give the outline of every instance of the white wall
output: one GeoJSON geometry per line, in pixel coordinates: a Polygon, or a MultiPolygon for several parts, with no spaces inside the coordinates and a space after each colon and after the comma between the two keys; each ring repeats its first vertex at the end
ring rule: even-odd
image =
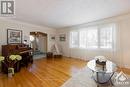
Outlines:
{"type": "Polygon", "coordinates": [[[64,56],[77,58],[85,60],[89,60],[94,58],[94,56],[100,55],[104,55],[108,57],[109,59],[113,61],[118,65],[123,66],[127,68],[130,68],[130,38],[129,40],[130,36],[130,13],[128,14],[119,16],[106,19],[93,22],[85,24],[78,25],[62,29],[61,29],[57,32],[58,36],[60,34],[66,34],[67,36],[67,40],[64,42],[60,42],[58,39],[58,43],[62,46],[64,56]],[[73,49],[69,48],[69,33],[71,30],[85,28],[83,27],[93,26],[93,25],[95,26],[104,24],[108,24],[109,23],[116,23],[117,25],[117,50],[116,52],[112,52],[108,50],[107,51],[103,50],[93,50],[79,49],[77,48],[78,49],[73,49]]]}
{"type": "Polygon", "coordinates": [[[49,35],[51,34],[55,34],[57,32],[55,31],[57,30],[46,27],[34,25],[26,23],[15,21],[14,20],[0,19],[0,55],[1,53],[1,45],[6,45],[7,43],[7,29],[13,29],[22,30],[23,32],[23,39],[28,37],[29,40],[29,38],[30,32],[37,31],[44,32],[42,33],[47,33],[48,35],[48,42],[47,47],[48,45],[48,50],[50,50],[51,45],[55,43],[54,40],[52,43],[49,39],[49,35]]]}

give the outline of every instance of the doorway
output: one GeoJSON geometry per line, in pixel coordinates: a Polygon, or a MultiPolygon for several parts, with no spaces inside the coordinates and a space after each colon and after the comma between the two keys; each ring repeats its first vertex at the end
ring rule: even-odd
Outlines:
{"type": "Polygon", "coordinates": [[[38,32],[30,32],[30,37],[31,45],[30,43],[32,50],[33,48],[33,53],[34,59],[46,58],[44,57],[46,57],[47,47],[47,34],[46,33],[38,32]]]}

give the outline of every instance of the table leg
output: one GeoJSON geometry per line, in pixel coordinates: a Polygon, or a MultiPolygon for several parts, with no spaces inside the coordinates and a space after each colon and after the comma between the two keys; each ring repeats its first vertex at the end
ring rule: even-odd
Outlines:
{"type": "Polygon", "coordinates": [[[99,82],[99,78],[98,74],[100,73],[96,72],[96,77],[98,84],[99,82]]]}
{"type": "Polygon", "coordinates": [[[113,87],[112,78],[114,74],[114,72],[113,72],[108,81],[110,81],[110,82],[113,87]]]}
{"type": "MultiPolygon", "coordinates": [[[[113,78],[114,72],[111,74],[108,80],[104,82],[100,82],[99,77],[99,72],[96,72],[96,78],[94,79],[96,83],[100,84],[104,84],[110,82],[112,86],[113,84],[111,80],[112,76],[113,78]]],[[[103,74],[103,73],[102,72],[102,74],[103,74]]]]}
{"type": "Polygon", "coordinates": [[[99,72],[96,72],[96,79],[97,87],[100,87],[99,75],[99,72]]]}

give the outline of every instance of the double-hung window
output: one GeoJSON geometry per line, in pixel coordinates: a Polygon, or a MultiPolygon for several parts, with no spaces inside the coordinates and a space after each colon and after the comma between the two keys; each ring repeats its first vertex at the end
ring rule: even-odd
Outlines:
{"type": "Polygon", "coordinates": [[[70,41],[70,46],[73,48],[77,48],[79,45],[79,32],[75,31],[74,31],[70,33],[70,38],[71,36],[70,41]]]}
{"type": "Polygon", "coordinates": [[[87,35],[87,32],[85,30],[81,30],[80,32],[79,30],[79,47],[82,48],[86,48],[87,44],[86,46],[87,42],[87,37],[86,39],[87,35]]]}
{"type": "Polygon", "coordinates": [[[115,30],[113,29],[115,29],[113,24],[113,26],[111,25],[106,26],[100,27],[100,28],[99,32],[100,30],[99,34],[100,38],[99,37],[100,41],[99,44],[100,48],[113,48],[114,40],[113,42],[114,38],[114,34],[115,30]]]}
{"type": "Polygon", "coordinates": [[[87,37],[83,37],[87,39],[86,42],[87,40],[87,48],[92,49],[94,48],[98,48],[98,32],[97,27],[91,27],[86,30],[88,32],[86,33],[87,37]]]}

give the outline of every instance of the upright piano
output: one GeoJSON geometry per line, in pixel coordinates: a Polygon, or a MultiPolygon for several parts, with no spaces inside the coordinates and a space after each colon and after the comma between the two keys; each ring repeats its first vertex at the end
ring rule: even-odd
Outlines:
{"type": "MultiPolygon", "coordinates": [[[[6,58],[10,56],[10,55],[17,54],[22,56],[22,60],[20,62],[20,68],[22,66],[26,66],[27,67],[29,63],[33,63],[33,52],[31,48],[27,45],[23,44],[9,44],[7,45],[2,45],[2,56],[6,57],[6,58]]],[[[20,69],[16,70],[16,71],[20,71],[18,70],[20,69]]]]}

